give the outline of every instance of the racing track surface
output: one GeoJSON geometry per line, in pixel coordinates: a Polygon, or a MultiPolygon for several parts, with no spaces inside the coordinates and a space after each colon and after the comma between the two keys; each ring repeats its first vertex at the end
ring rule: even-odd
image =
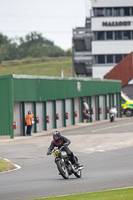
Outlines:
{"type": "Polygon", "coordinates": [[[132,133],[133,127],[132,118],[126,119],[119,120],[112,123],[102,123],[98,125],[93,125],[76,129],[63,131],[63,134],[67,137],[71,139],[72,143],[70,147],[78,157],[80,161],[84,166],[84,169],[82,174],[82,178],[78,179],[73,175],[67,180],[64,180],[58,173],[53,156],[46,156],[47,148],[52,138],[50,134],[44,134],[37,137],[23,138],[12,141],[6,141],[0,142],[0,156],[8,159],[22,167],[20,170],[4,173],[0,173],[0,200],[14,200],[38,198],[53,196],[97,191],[120,188],[133,186],[133,172],[132,168],[133,164],[133,158],[132,154],[133,150],[133,138],[132,133]]]}

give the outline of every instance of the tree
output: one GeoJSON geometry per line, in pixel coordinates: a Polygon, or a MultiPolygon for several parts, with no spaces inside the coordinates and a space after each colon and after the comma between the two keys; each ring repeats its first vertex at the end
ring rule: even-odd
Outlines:
{"type": "Polygon", "coordinates": [[[43,49],[44,49],[42,45],[31,45],[28,49],[27,56],[30,57],[36,58],[39,57],[39,58],[44,56],[44,54],[43,49]]]}
{"type": "Polygon", "coordinates": [[[0,62],[2,62],[4,60],[9,60],[16,59],[17,53],[17,47],[16,43],[13,42],[13,40],[7,38],[9,37],[5,36],[1,33],[0,34],[0,62]]]}
{"type": "Polygon", "coordinates": [[[1,32],[0,34],[0,46],[3,45],[7,45],[11,43],[11,39],[10,41],[7,36],[4,36],[1,32]]]}
{"type": "Polygon", "coordinates": [[[42,34],[35,32],[31,32],[31,33],[26,35],[24,38],[20,37],[16,39],[10,39],[6,36],[1,33],[0,34],[0,61],[1,63],[4,59],[5,60],[22,59],[27,57],[31,57],[35,58],[40,57],[52,57],[67,56],[71,56],[72,54],[71,49],[70,49],[65,52],[64,50],[57,46],[55,46],[53,42],[43,37],[42,34]]]}
{"type": "Polygon", "coordinates": [[[44,50],[43,48],[44,52],[44,56],[51,57],[55,57],[64,56],[65,54],[64,49],[63,51],[60,47],[54,46],[44,45],[44,50]]]}
{"type": "Polygon", "coordinates": [[[72,56],[72,51],[73,50],[69,49],[65,52],[65,56],[72,56]]]}
{"type": "Polygon", "coordinates": [[[42,35],[35,32],[31,32],[30,34],[26,35],[24,39],[23,38],[19,38],[19,42],[18,51],[19,58],[24,58],[29,56],[34,57],[41,57],[46,55],[43,55],[43,45],[45,44],[49,46],[54,46],[54,43],[52,41],[48,40],[42,36],[42,35]]]}

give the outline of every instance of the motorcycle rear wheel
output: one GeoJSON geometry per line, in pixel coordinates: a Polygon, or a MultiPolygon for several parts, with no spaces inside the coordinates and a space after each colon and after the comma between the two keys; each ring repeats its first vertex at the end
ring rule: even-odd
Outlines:
{"type": "Polygon", "coordinates": [[[81,174],[81,170],[79,170],[79,171],[74,173],[74,174],[77,178],[81,178],[82,172],[81,174]]]}
{"type": "Polygon", "coordinates": [[[65,179],[68,179],[69,177],[69,175],[66,167],[64,163],[60,162],[62,161],[60,160],[56,163],[57,165],[57,167],[59,171],[61,176],[65,179]]]}
{"type": "Polygon", "coordinates": [[[114,120],[114,116],[110,117],[110,122],[113,122],[114,120]]]}

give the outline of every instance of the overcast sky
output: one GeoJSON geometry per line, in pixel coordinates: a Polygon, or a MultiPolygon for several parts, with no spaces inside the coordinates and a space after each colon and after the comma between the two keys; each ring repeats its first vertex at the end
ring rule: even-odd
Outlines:
{"type": "Polygon", "coordinates": [[[55,45],[59,46],[66,50],[72,46],[72,29],[76,27],[81,27],[85,25],[85,19],[89,11],[88,6],[88,0],[0,0],[0,32],[6,35],[10,38],[14,38],[18,36],[23,37],[31,32],[35,31],[42,34],[46,38],[53,41],[55,45]]]}

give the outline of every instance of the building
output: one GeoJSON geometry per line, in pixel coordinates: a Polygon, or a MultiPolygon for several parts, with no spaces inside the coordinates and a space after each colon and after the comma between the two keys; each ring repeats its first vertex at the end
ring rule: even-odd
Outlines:
{"type": "Polygon", "coordinates": [[[91,23],[90,18],[86,18],[86,20],[85,27],[80,27],[73,29],[73,39],[72,37],[73,45],[73,76],[75,73],[79,76],[81,76],[85,75],[88,77],[92,77],[92,64],[93,60],[92,53],[91,41],[92,43],[93,34],[91,31],[91,23]]]}
{"type": "Polygon", "coordinates": [[[111,69],[121,60],[128,54],[132,52],[133,50],[133,1],[131,0],[113,0],[109,1],[105,0],[92,0],[91,21],[91,29],[94,34],[94,37],[92,43],[93,66],[93,77],[98,77],[102,78],[104,74],[106,74],[111,69]]]}
{"type": "Polygon", "coordinates": [[[109,119],[109,113],[107,113],[107,109],[113,106],[117,106],[118,110],[118,117],[122,116],[121,115],[121,102],[120,98],[121,86],[121,81],[110,80],[106,80],[82,78],[69,78],[51,77],[39,76],[17,75],[8,75],[4,76],[0,76],[0,136],[9,136],[12,138],[15,136],[25,135],[26,131],[25,120],[25,115],[27,115],[29,109],[34,115],[35,123],[32,128],[32,131],[36,133],[37,132],[63,127],[74,125],[77,123],[84,121],[83,114],[83,103],[85,100],[88,104],[93,121],[105,119],[109,119]]]}
{"type": "MultiPolygon", "coordinates": [[[[91,0],[91,6],[92,6],[90,14],[91,22],[91,32],[93,33],[93,37],[91,43],[91,52],[89,51],[93,58],[92,69],[92,77],[95,78],[103,78],[104,75],[108,72],[128,54],[130,54],[133,50],[133,1],[131,0],[113,0],[109,1],[105,0],[91,0]]],[[[82,50],[80,53],[83,52],[82,50]]]]}

